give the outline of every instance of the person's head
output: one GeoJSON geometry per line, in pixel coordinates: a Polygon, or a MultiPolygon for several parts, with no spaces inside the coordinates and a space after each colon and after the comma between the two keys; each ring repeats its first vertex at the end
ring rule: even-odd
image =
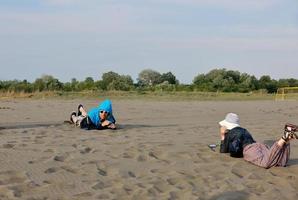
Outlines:
{"type": "Polygon", "coordinates": [[[236,127],[239,127],[240,125],[240,121],[238,115],[234,113],[228,113],[225,118],[225,119],[219,122],[219,124],[221,127],[225,127],[228,130],[230,130],[236,127]]]}
{"type": "Polygon", "coordinates": [[[108,118],[109,114],[109,112],[105,110],[101,110],[100,109],[99,114],[101,120],[106,120],[108,118]]]}
{"type": "Polygon", "coordinates": [[[99,115],[101,120],[105,120],[108,119],[109,115],[112,115],[112,104],[110,100],[107,99],[105,100],[99,104],[99,115]]]}

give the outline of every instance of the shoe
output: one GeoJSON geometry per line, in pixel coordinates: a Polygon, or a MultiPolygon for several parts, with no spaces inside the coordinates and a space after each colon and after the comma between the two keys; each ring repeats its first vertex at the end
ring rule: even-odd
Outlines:
{"type": "Polygon", "coordinates": [[[290,132],[296,132],[298,129],[298,127],[296,125],[288,123],[286,123],[285,126],[284,130],[290,132]]]}
{"type": "Polygon", "coordinates": [[[286,142],[287,142],[291,139],[296,138],[294,139],[298,139],[297,134],[296,134],[293,132],[289,132],[285,131],[283,137],[282,135],[282,139],[286,142]]]}
{"type": "Polygon", "coordinates": [[[73,118],[72,120],[72,116],[76,116],[76,112],[74,111],[73,111],[70,116],[70,122],[74,123],[73,118]]]}
{"type": "Polygon", "coordinates": [[[297,130],[297,126],[292,124],[287,123],[285,126],[284,130],[284,134],[282,138],[282,139],[286,141],[286,142],[289,141],[289,140],[295,138],[293,139],[298,139],[298,135],[295,133],[297,130]]]}
{"type": "Polygon", "coordinates": [[[291,134],[293,134],[293,138],[298,139],[298,135],[294,132],[291,134]]]}
{"type": "Polygon", "coordinates": [[[83,109],[83,105],[81,104],[79,104],[78,107],[78,116],[81,116],[82,114],[80,111],[81,106],[83,109]]]}

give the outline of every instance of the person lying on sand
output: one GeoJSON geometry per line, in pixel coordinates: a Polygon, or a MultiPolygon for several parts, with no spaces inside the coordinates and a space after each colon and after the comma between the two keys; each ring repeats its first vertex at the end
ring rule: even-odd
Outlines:
{"type": "Polygon", "coordinates": [[[101,103],[100,103],[98,107],[93,108],[87,113],[81,103],[78,107],[78,114],[74,111],[72,112],[70,117],[70,121],[80,128],[88,130],[93,129],[99,129],[97,130],[106,129],[116,129],[115,121],[116,123],[116,121],[113,115],[112,110],[112,105],[111,101],[107,99],[101,103]]]}
{"type": "Polygon", "coordinates": [[[284,135],[271,146],[271,148],[264,144],[256,142],[248,131],[240,126],[239,122],[239,118],[237,114],[233,113],[228,113],[225,118],[225,119],[219,122],[220,128],[220,134],[221,140],[220,149],[220,153],[230,153],[230,156],[235,157],[243,157],[243,159],[251,163],[264,168],[270,168],[274,166],[280,166],[285,167],[289,159],[290,153],[290,140],[294,139],[298,139],[296,132],[297,126],[288,124],[285,127],[284,135]]]}

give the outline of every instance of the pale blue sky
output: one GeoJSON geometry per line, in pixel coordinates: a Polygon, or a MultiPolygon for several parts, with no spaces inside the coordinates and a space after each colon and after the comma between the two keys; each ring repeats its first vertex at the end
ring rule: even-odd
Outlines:
{"type": "Polygon", "coordinates": [[[135,80],[140,71],[147,68],[153,69],[163,73],[171,70],[182,83],[191,83],[194,77],[199,73],[205,73],[215,68],[225,68],[249,73],[258,77],[262,75],[269,75],[273,78],[298,78],[298,0],[292,0],[125,0],[0,0],[0,80],[25,79],[32,81],[44,74],[50,74],[65,82],[74,77],[82,81],[87,75],[99,80],[103,72],[114,71],[120,74],[130,74],[135,80]]]}

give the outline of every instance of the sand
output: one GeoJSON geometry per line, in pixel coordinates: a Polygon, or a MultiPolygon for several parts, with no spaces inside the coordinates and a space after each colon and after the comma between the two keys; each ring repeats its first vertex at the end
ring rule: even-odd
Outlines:
{"type": "Polygon", "coordinates": [[[68,119],[71,111],[76,109],[78,103],[83,103],[87,109],[98,104],[95,100],[73,100],[0,100],[0,199],[44,200],[49,199],[158,199],[197,199],[201,200],[218,199],[298,199],[298,141],[292,141],[291,146],[291,156],[287,167],[275,167],[267,170],[253,165],[240,158],[232,158],[225,154],[220,154],[217,147],[214,152],[206,145],[219,142],[218,123],[223,118],[227,112],[237,112],[241,119],[241,124],[251,132],[257,141],[265,141],[269,143],[280,137],[285,123],[289,122],[298,124],[298,102],[250,101],[203,102],[193,101],[167,102],[136,100],[113,100],[114,113],[119,125],[119,130],[86,131],[62,122],[68,119]]]}

